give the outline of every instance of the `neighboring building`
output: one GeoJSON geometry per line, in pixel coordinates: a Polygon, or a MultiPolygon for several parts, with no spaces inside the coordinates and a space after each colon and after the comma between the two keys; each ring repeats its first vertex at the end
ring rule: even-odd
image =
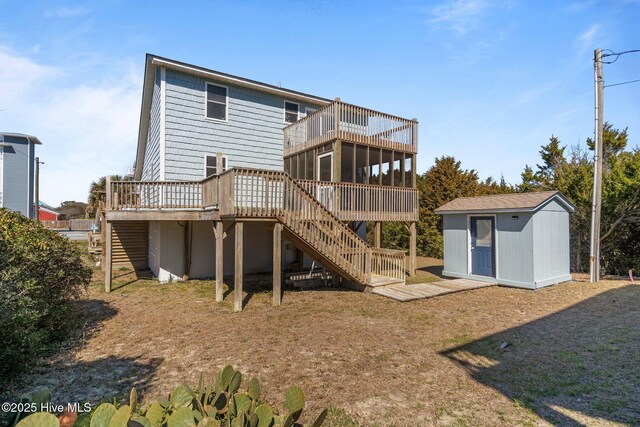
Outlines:
{"type": "Polygon", "coordinates": [[[41,145],[40,140],[34,136],[17,133],[0,133],[0,206],[20,213],[31,218],[35,218],[35,204],[34,200],[35,182],[35,145],[41,145]]]}
{"type": "Polygon", "coordinates": [[[444,250],[444,275],[492,282],[504,285],[533,289],[570,280],[570,248],[569,217],[576,207],[558,191],[536,192],[458,198],[438,208],[435,212],[443,216],[444,250]]]}
{"type": "Polygon", "coordinates": [[[105,216],[107,222],[106,285],[109,289],[112,265],[128,264],[138,268],[150,268],[161,282],[186,278],[214,277],[221,287],[223,274],[234,274],[237,286],[241,286],[242,273],[273,272],[278,287],[280,272],[317,259],[337,278],[361,288],[371,285],[372,274],[405,281],[405,253],[369,247],[362,239],[366,221],[375,223],[378,248],[381,221],[402,221],[411,235],[412,247],[407,271],[415,270],[415,224],[418,214],[415,166],[417,147],[417,122],[343,103],[147,54],[134,182],[112,182],[108,185],[105,216]],[[243,245],[251,252],[243,257],[243,245]]]}
{"type": "Polygon", "coordinates": [[[52,207],[40,201],[38,209],[38,220],[43,221],[57,221],[61,214],[52,207]]]}

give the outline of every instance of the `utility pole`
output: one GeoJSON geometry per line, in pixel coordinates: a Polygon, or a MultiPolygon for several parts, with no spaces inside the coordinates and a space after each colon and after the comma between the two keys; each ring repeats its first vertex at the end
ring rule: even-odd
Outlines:
{"type": "Polygon", "coordinates": [[[595,90],[595,131],[594,164],[593,196],[592,207],[591,234],[590,259],[590,282],[597,282],[600,278],[600,224],[602,192],[603,137],[603,87],[602,64],[602,50],[597,48],[594,52],[595,90]]]}
{"type": "Polygon", "coordinates": [[[34,210],[35,220],[38,221],[39,219],[39,166],[40,164],[39,157],[35,157],[35,188],[34,192],[35,198],[35,203],[34,210]]]}

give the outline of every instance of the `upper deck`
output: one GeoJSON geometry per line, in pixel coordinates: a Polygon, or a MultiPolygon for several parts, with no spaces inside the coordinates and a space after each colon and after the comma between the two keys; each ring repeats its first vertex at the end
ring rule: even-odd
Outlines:
{"type": "Polygon", "coordinates": [[[347,142],[412,154],[417,154],[417,120],[404,118],[349,104],[338,100],[329,104],[284,128],[284,157],[289,156],[335,140],[339,140],[347,142]]]}
{"type": "MultiPolygon", "coordinates": [[[[239,208],[256,207],[261,208],[274,206],[274,200],[282,200],[284,196],[280,193],[276,198],[270,193],[271,201],[265,193],[274,190],[269,183],[270,175],[277,172],[255,169],[233,168],[220,175],[215,175],[200,181],[114,181],[108,180],[105,209],[107,220],[214,220],[230,213],[232,208],[224,208],[225,204],[236,203],[239,208]],[[256,185],[247,186],[248,181],[256,185]]],[[[413,188],[391,187],[346,183],[295,180],[301,191],[309,195],[341,221],[404,221],[409,222],[418,220],[418,191],[413,188]]]]}

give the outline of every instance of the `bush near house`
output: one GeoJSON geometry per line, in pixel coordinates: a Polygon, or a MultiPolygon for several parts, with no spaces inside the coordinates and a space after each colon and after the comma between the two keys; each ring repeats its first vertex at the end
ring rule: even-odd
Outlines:
{"type": "Polygon", "coordinates": [[[18,213],[0,209],[0,329],[0,379],[7,379],[9,375],[23,370],[40,356],[43,350],[53,342],[64,337],[68,331],[73,319],[71,305],[91,279],[91,269],[84,265],[79,249],[69,240],[18,213]]]}

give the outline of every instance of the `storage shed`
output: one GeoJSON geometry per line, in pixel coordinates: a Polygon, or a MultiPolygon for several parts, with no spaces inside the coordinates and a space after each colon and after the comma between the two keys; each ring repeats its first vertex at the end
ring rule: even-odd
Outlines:
{"type": "Polygon", "coordinates": [[[569,214],[575,212],[575,206],[558,191],[537,192],[457,198],[434,211],[443,216],[444,250],[444,276],[466,278],[528,289],[534,289],[570,280],[570,251],[569,214]]]}

